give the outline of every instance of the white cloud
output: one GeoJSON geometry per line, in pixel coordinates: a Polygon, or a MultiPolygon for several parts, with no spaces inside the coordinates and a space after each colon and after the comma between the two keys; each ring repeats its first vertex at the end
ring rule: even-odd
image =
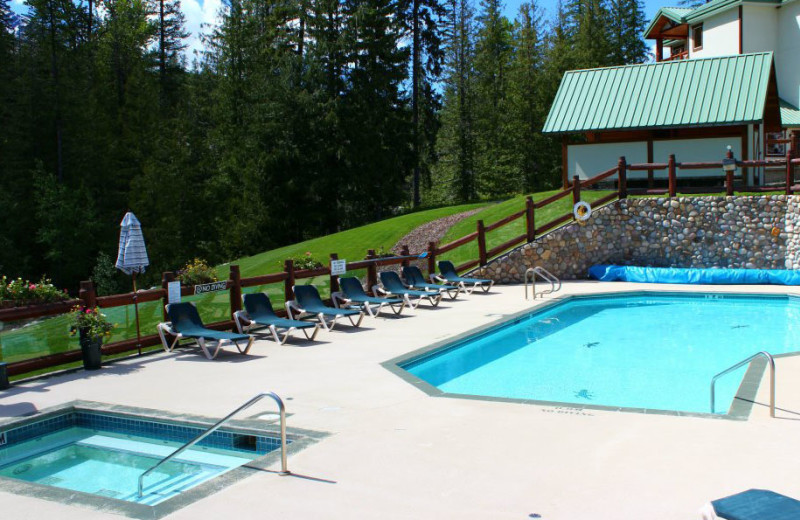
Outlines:
{"type": "Polygon", "coordinates": [[[187,45],[185,52],[187,59],[190,64],[196,57],[199,58],[204,48],[201,38],[201,34],[210,32],[219,24],[219,13],[222,7],[222,0],[182,0],[181,7],[186,19],[185,28],[190,34],[186,41],[187,45]]]}

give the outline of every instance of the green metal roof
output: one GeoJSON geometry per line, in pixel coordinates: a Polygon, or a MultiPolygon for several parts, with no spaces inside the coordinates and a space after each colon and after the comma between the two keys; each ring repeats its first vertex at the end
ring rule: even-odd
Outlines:
{"type": "Polygon", "coordinates": [[[715,126],[745,124],[762,121],[772,66],[772,52],[739,55],[596,69],[570,71],[565,73],[544,126],[543,133],[556,133],[632,129],[648,129],[693,126],[715,126]]]}
{"type": "MultiPolygon", "coordinates": [[[[698,21],[716,13],[742,4],[744,0],[711,0],[695,8],[669,7],[660,8],[651,21],[644,33],[646,36],[652,31],[656,23],[662,16],[666,17],[677,24],[689,23],[694,21],[698,21]]],[[[773,5],[777,7],[796,0],[745,0],[749,3],[768,5],[773,5]]]]}
{"type": "Polygon", "coordinates": [[[780,103],[781,123],[784,128],[800,128],[800,109],[799,109],[783,99],[780,99],[780,103]]]}

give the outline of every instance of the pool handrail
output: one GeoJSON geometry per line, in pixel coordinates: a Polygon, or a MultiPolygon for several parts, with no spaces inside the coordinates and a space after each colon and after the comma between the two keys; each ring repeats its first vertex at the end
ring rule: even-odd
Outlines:
{"type": "Polygon", "coordinates": [[[251,406],[265,397],[271,397],[277,404],[279,408],[280,418],[281,454],[281,475],[286,475],[290,474],[287,463],[286,435],[285,407],[281,398],[273,392],[259,393],[202,433],[186,443],[140,475],[138,481],[138,497],[142,499],[143,493],[143,486],[144,478],[164,463],[172,459],[202,440],[218,429],[235,415],[251,406]]]}
{"type": "Polygon", "coordinates": [[[711,383],[710,406],[712,415],[715,411],[715,384],[717,379],[739,368],[748,364],[756,358],[760,356],[766,357],[770,368],[770,417],[775,418],[775,364],[772,355],[765,351],[761,351],[750,356],[744,360],[715,375],[712,379],[711,383]]]}
{"type": "Polygon", "coordinates": [[[556,292],[561,289],[561,280],[543,267],[538,266],[536,267],[527,269],[524,276],[525,292],[525,299],[528,300],[528,282],[529,278],[532,283],[533,295],[533,299],[536,300],[536,275],[537,275],[544,280],[550,283],[550,289],[542,292],[542,295],[556,292]]]}

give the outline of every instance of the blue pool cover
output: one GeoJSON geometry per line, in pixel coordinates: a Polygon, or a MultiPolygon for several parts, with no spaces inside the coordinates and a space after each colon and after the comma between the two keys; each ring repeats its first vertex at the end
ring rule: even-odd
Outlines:
{"type": "Polygon", "coordinates": [[[743,285],[747,284],[800,285],[800,270],[731,269],[670,268],[609,265],[594,265],[589,270],[590,278],[602,281],[620,281],[648,283],[743,285]]]}

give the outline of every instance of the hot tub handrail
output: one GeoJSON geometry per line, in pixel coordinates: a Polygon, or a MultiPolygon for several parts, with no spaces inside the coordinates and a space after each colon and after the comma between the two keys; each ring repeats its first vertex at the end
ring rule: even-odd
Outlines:
{"type": "Polygon", "coordinates": [[[711,385],[710,403],[711,413],[715,413],[715,384],[717,379],[748,364],[756,358],[760,356],[766,357],[770,368],[770,416],[775,418],[775,364],[772,355],[765,351],[761,351],[717,374],[712,378],[711,385]]]}
{"type": "Polygon", "coordinates": [[[525,299],[528,300],[528,285],[529,277],[531,282],[533,291],[533,299],[536,300],[536,277],[537,275],[545,281],[550,282],[550,290],[546,290],[542,292],[542,295],[555,292],[561,289],[561,280],[544,268],[540,266],[527,269],[524,275],[525,295],[525,299]]]}
{"type": "Polygon", "coordinates": [[[286,435],[285,407],[281,398],[273,392],[267,392],[256,395],[205,431],[186,443],[140,475],[138,481],[138,496],[140,499],[143,495],[143,486],[144,478],[164,463],[172,459],[210,435],[233,417],[242,411],[248,408],[265,397],[271,397],[277,404],[279,408],[280,418],[281,454],[281,474],[285,475],[289,474],[287,462],[286,435]]]}

